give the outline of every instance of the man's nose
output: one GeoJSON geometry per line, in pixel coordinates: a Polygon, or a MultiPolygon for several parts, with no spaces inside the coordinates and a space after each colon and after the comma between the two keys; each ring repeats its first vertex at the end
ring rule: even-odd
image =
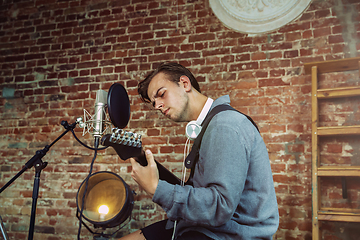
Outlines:
{"type": "Polygon", "coordinates": [[[163,103],[160,101],[155,100],[155,109],[159,110],[163,107],[163,103]]]}

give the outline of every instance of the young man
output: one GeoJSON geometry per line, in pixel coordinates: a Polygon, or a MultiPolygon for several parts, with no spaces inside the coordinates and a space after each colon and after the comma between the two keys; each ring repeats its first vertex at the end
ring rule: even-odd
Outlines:
{"type": "MultiPolygon", "coordinates": [[[[246,116],[236,111],[228,110],[216,114],[210,122],[203,136],[199,153],[199,157],[195,165],[191,184],[183,186],[170,184],[165,181],[159,179],[157,168],[152,153],[147,149],[146,154],[148,165],[142,168],[134,159],[130,159],[132,166],[132,177],[146,192],[152,196],[152,200],[159,205],[166,211],[168,219],[154,224],[121,238],[122,240],[139,239],[153,240],[166,239],[215,239],[219,240],[236,239],[250,240],[255,239],[271,239],[278,227],[279,219],[277,204],[270,165],[266,147],[257,129],[246,116]]],[[[138,91],[144,101],[150,103],[168,118],[176,122],[186,122],[198,120],[199,116],[208,114],[214,107],[223,104],[230,104],[230,96],[223,96],[213,101],[201,93],[197,81],[188,69],[176,63],[163,63],[139,84],[138,91]]]]}

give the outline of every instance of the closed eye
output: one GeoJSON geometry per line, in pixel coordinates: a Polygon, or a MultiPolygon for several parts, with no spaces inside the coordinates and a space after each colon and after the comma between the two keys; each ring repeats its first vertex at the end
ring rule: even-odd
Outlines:
{"type": "Polygon", "coordinates": [[[152,105],[155,109],[156,101],[156,99],[160,97],[162,100],[164,98],[166,91],[165,90],[161,92],[160,93],[160,88],[156,95],[154,101],[152,101],[152,105]]]}

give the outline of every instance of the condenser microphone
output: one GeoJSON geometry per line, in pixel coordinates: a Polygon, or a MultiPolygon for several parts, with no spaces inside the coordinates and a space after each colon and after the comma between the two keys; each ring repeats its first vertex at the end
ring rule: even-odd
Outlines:
{"type": "Polygon", "coordinates": [[[107,92],[103,90],[99,89],[101,90],[98,90],[96,95],[95,110],[94,117],[93,122],[94,120],[93,127],[93,135],[95,138],[99,138],[102,136],[104,129],[104,122],[106,113],[107,97],[107,92]]]}
{"type": "Polygon", "coordinates": [[[104,133],[108,131],[112,124],[117,128],[125,128],[128,123],[130,116],[130,106],[129,99],[127,93],[125,89],[122,85],[118,83],[114,83],[110,88],[108,93],[103,90],[98,90],[96,96],[95,107],[95,111],[94,115],[90,115],[89,112],[84,109],[84,117],[77,118],[78,127],[83,128],[83,137],[86,133],[90,133],[95,138],[95,142],[94,146],[98,146],[100,139],[104,133]],[[106,108],[111,121],[110,123],[106,113],[106,108]]]}

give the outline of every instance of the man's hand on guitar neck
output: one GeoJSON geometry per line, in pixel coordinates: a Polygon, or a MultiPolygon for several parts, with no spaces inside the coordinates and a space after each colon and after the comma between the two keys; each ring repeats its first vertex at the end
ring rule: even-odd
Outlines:
{"type": "Polygon", "coordinates": [[[149,149],[145,151],[147,162],[148,160],[148,165],[146,166],[141,166],[134,158],[130,158],[130,161],[132,166],[132,170],[131,175],[134,180],[152,197],[154,194],[156,190],[157,186],[159,182],[159,173],[152,153],[149,149]]]}

